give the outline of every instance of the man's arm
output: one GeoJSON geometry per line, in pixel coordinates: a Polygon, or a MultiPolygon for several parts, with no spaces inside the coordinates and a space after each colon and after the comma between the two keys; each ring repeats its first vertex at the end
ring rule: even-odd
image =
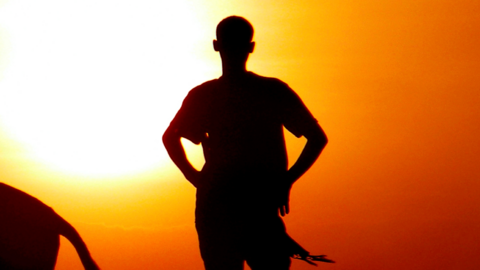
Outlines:
{"type": "Polygon", "coordinates": [[[312,166],[326,145],[328,141],[326,135],[318,124],[315,129],[310,130],[305,136],[307,140],[307,142],[299,157],[293,166],[288,170],[287,174],[287,178],[288,184],[292,185],[296,181],[312,166]]]}
{"type": "Polygon", "coordinates": [[[181,142],[181,137],[178,133],[178,130],[175,129],[170,125],[165,132],[162,138],[165,147],[170,157],[174,163],[181,171],[184,175],[186,179],[196,187],[198,187],[200,179],[200,172],[194,168],[188,160],[185,151],[181,142]]]}
{"type": "Polygon", "coordinates": [[[290,190],[294,182],[298,180],[314,163],[326,145],[328,141],[326,135],[319,125],[316,125],[315,128],[310,129],[305,135],[307,142],[299,157],[292,167],[287,171],[284,184],[283,192],[280,203],[279,210],[281,215],[284,216],[289,213],[289,196],[290,190]]]}

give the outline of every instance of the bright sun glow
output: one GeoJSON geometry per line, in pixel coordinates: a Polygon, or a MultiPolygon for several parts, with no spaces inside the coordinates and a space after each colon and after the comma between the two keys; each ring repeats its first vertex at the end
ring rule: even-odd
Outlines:
{"type": "Polygon", "coordinates": [[[151,169],[166,159],[166,153],[161,142],[162,133],[176,112],[188,90],[213,75],[215,71],[202,54],[204,48],[212,35],[204,30],[194,15],[195,6],[185,1],[154,1],[85,0],[79,1],[51,0],[45,1],[31,0],[27,1],[10,1],[0,8],[0,25],[7,37],[0,37],[8,46],[7,59],[0,59],[5,63],[0,78],[0,124],[17,140],[23,143],[34,158],[58,170],[83,175],[118,175],[151,169]]]}

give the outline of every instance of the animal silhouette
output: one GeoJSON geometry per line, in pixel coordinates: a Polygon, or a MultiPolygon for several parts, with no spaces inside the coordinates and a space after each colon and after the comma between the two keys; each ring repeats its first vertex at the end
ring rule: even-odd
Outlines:
{"type": "Polygon", "coordinates": [[[55,266],[60,244],[59,236],[61,235],[68,239],[75,248],[80,258],[83,265],[86,270],[98,270],[99,268],[92,258],[88,250],[86,245],[74,227],[66,221],[51,208],[32,196],[24,192],[0,182],[0,269],[5,270],[53,270],[55,266]]]}

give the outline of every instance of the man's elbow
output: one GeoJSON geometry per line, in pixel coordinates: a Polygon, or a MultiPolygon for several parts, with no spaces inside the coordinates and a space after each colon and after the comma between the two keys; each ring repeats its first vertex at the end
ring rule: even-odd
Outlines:
{"type": "Polygon", "coordinates": [[[322,150],[326,145],[328,143],[328,139],[325,133],[321,127],[319,125],[318,128],[314,129],[307,137],[306,135],[307,140],[313,144],[318,148],[322,150]]]}
{"type": "Polygon", "coordinates": [[[326,137],[325,133],[322,132],[322,133],[318,135],[320,136],[317,136],[317,140],[316,141],[319,149],[320,148],[322,150],[324,149],[328,142],[328,138],[326,137]]]}
{"type": "Polygon", "coordinates": [[[162,140],[163,144],[167,147],[177,140],[179,140],[180,139],[177,135],[175,131],[175,130],[170,127],[163,133],[162,140]],[[176,138],[178,137],[178,139],[176,138]]]}
{"type": "Polygon", "coordinates": [[[320,142],[322,146],[322,149],[327,145],[328,141],[328,139],[326,135],[323,131],[322,129],[321,131],[320,138],[320,142]]]}

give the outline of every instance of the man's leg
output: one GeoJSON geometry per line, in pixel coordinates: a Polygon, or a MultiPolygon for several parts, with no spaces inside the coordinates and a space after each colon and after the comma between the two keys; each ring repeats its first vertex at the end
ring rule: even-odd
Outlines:
{"type": "Polygon", "coordinates": [[[237,256],[230,256],[233,254],[210,254],[206,255],[205,252],[201,252],[202,254],[202,258],[204,262],[205,270],[244,270],[244,261],[241,257],[237,256]]]}
{"type": "Polygon", "coordinates": [[[289,245],[289,237],[282,219],[278,215],[275,208],[274,211],[268,209],[261,213],[254,213],[257,215],[252,215],[249,219],[245,221],[245,240],[243,249],[246,256],[246,261],[252,270],[267,270],[271,269],[278,270],[290,270],[291,260],[290,256],[292,255],[289,245]]]}
{"type": "Polygon", "coordinates": [[[291,263],[291,258],[288,256],[276,254],[270,254],[261,254],[261,256],[254,256],[251,258],[247,258],[247,263],[252,270],[268,270],[272,269],[277,270],[289,270],[291,263]]]}
{"type": "Polygon", "coordinates": [[[261,236],[257,234],[254,241],[250,241],[250,244],[244,248],[246,255],[246,261],[252,270],[268,270],[272,269],[277,270],[286,270],[290,269],[291,259],[283,239],[284,234],[270,235],[267,232],[266,235],[261,236]]]}
{"type": "Polygon", "coordinates": [[[217,228],[200,226],[197,222],[197,230],[201,255],[204,262],[205,270],[244,270],[244,258],[240,251],[236,237],[228,228],[214,226],[217,228]]]}

